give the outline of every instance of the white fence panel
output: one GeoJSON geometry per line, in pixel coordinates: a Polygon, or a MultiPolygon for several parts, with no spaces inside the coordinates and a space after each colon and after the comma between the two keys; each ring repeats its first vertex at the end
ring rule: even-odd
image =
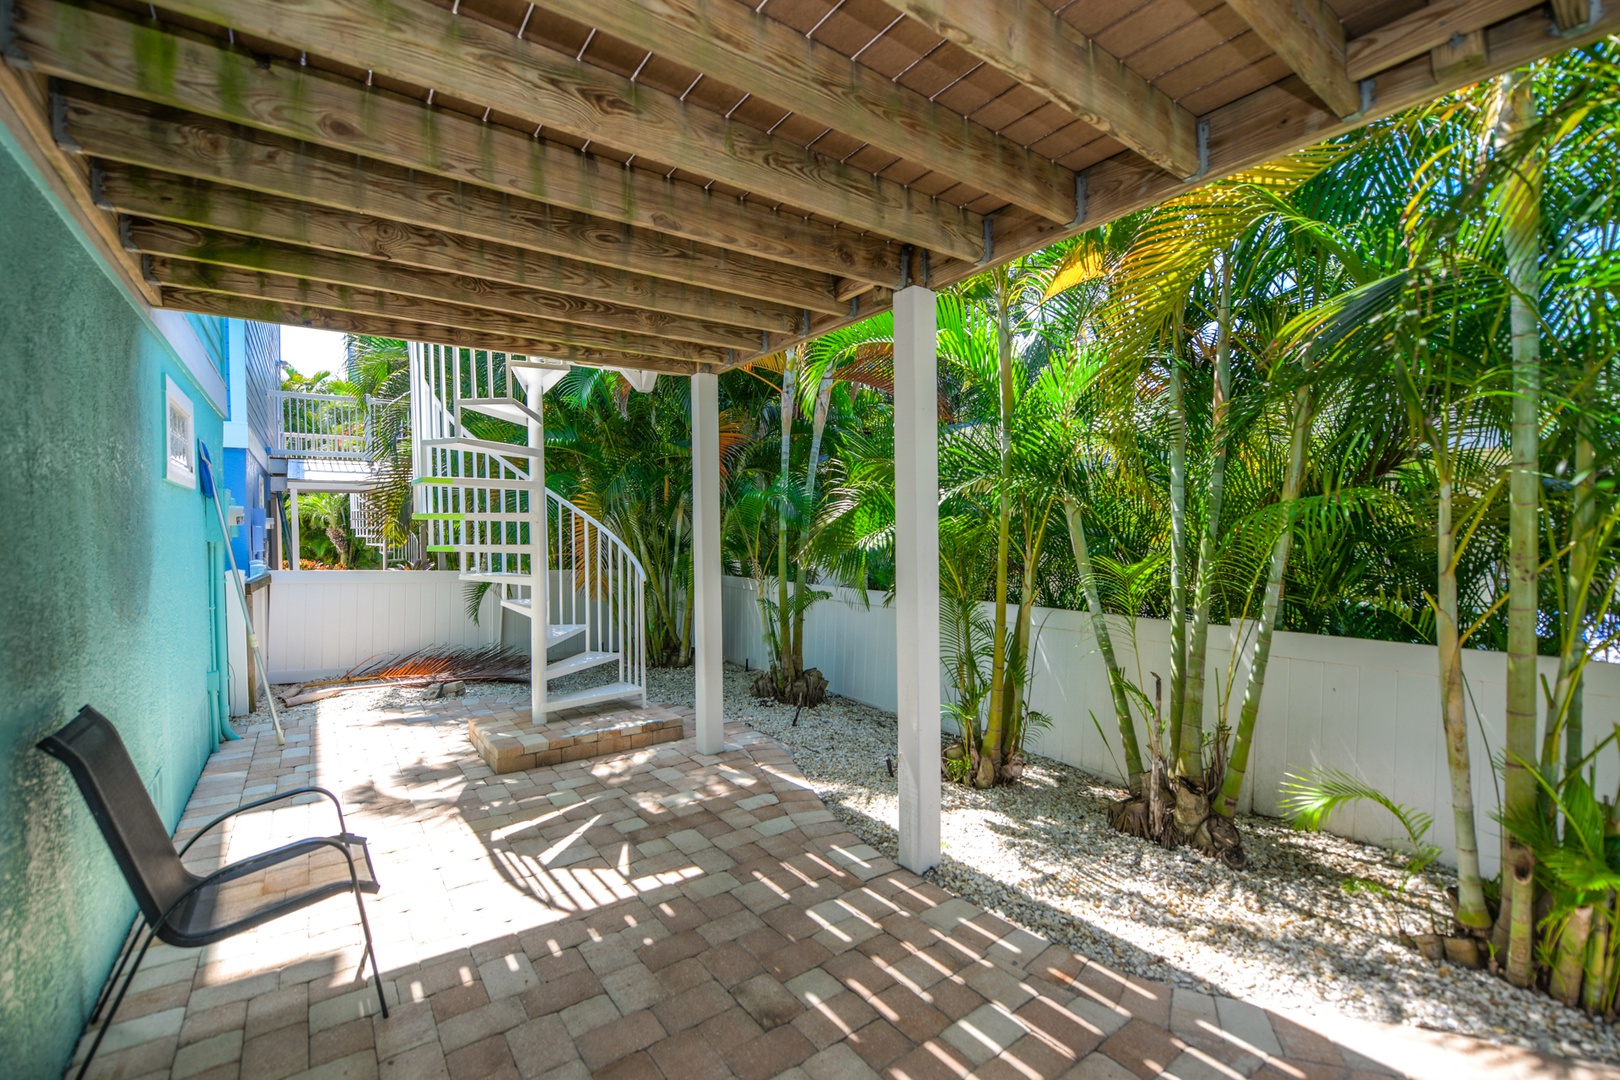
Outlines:
{"type": "MultiPolygon", "coordinates": [[[[1361,777],[1384,794],[1433,815],[1430,838],[1452,858],[1454,828],[1438,696],[1437,649],[1425,646],[1281,632],[1275,635],[1245,788],[1244,808],[1271,815],[1279,813],[1280,787],[1289,774],[1316,768],[1334,768],[1361,777]]],[[[1111,699],[1089,614],[1036,607],[1030,706],[1052,718],[1052,728],[1032,733],[1030,749],[1103,776],[1121,779],[1122,762],[1111,699]]],[[[894,613],[875,592],[864,607],[856,591],[833,589],[833,598],[811,608],[806,618],[805,662],[822,670],[833,692],[892,711],[896,705],[894,613]]],[[[1485,873],[1494,874],[1499,863],[1498,780],[1492,766],[1504,743],[1505,654],[1469,650],[1464,655],[1477,825],[1485,873]]],[[[1123,669],[1151,698],[1154,672],[1168,677],[1168,622],[1109,616],[1115,649],[1123,669]]],[[[723,583],[725,659],[757,668],[767,664],[752,580],[732,577],[723,583]]],[[[1230,722],[1236,724],[1247,667],[1243,656],[1232,673],[1233,630],[1212,626],[1206,690],[1206,728],[1212,728],[1226,694],[1230,722]]],[[[1595,663],[1586,668],[1585,729],[1600,738],[1620,722],[1620,665],[1595,663]]],[[[1384,844],[1396,838],[1400,829],[1388,813],[1369,804],[1341,811],[1332,822],[1334,833],[1384,844]]],[[[1612,796],[1620,783],[1620,756],[1608,751],[1599,760],[1597,791],[1612,796]]],[[[1550,684],[1556,676],[1556,661],[1542,657],[1540,669],[1550,684]]]]}
{"type": "Polygon", "coordinates": [[[456,571],[371,571],[274,571],[268,592],[269,621],[265,659],[273,683],[297,682],[338,675],[368,661],[436,645],[481,646],[496,640],[500,624],[491,591],[476,624],[465,615],[464,585],[456,571]]]}

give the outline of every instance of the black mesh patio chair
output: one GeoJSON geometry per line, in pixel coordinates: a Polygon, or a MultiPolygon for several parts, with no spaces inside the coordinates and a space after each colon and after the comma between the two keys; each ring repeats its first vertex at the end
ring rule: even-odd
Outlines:
{"type": "Polygon", "coordinates": [[[353,893],[383,1017],[388,1011],[361,894],[378,890],[365,838],[348,833],[341,804],[333,793],[320,787],[302,787],[249,802],[210,820],[177,851],[115,727],[97,711],[86,705],[72,721],[36,745],[67,765],[135,898],[143,921],[129,937],[88,1019],[94,1024],[117,983],[103,1022],[77,1074],[82,1078],[154,938],[180,948],[196,948],[229,938],[334,896],[353,893]],[[194,875],[181,862],[191,845],[223,822],[246,811],[310,793],[327,797],[337,806],[338,835],[304,839],[222,867],[204,876],[194,875]],[[293,860],[331,847],[341,852],[347,864],[348,878],[315,885],[294,894],[271,899],[227,916],[218,904],[223,889],[293,860]]]}

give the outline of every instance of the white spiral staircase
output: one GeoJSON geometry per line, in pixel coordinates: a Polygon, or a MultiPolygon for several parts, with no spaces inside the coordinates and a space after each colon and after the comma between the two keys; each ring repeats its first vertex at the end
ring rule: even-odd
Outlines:
{"type": "Polygon", "coordinates": [[[542,397],[568,370],[555,362],[456,347],[414,343],[410,345],[411,407],[415,520],[427,524],[427,551],[455,553],[463,581],[491,583],[502,609],[530,619],[533,668],[532,716],[539,723],[551,712],[611,701],[646,702],[645,569],[619,538],[569,500],[546,488],[542,397]],[[507,421],[525,433],[523,442],[480,439],[466,429],[469,416],[507,421]],[[604,672],[595,685],[565,693],[550,693],[549,680],[592,670],[604,672]]]}

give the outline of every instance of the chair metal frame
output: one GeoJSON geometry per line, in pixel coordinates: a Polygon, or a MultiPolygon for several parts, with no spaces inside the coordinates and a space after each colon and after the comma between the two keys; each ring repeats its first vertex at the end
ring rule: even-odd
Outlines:
{"type": "MultiPolygon", "coordinates": [[[[362,894],[378,890],[365,839],[349,833],[340,800],[327,788],[304,786],[254,800],[218,815],[193,834],[173,855],[177,863],[202,838],[226,821],[246,812],[299,796],[318,795],[331,800],[338,816],[339,835],[307,838],[222,866],[201,878],[183,871],[191,880],[154,919],[143,904],[138,904],[141,919],[127,938],[86,1022],[94,1024],[106,1007],[106,1021],[102,1023],[75,1077],[83,1079],[152,942],[157,939],[178,947],[199,947],[240,934],[330,897],[353,892],[383,1018],[389,1013],[362,894]],[[328,846],[343,854],[350,875],[347,885],[327,883],[201,933],[189,933],[170,923],[171,918],[212,887],[260,873],[298,857],[311,854],[328,846]],[[357,844],[366,863],[370,881],[362,883],[353,849],[357,844]]],[[[67,764],[138,901],[142,890],[134,883],[133,855],[109,818],[110,809],[90,780],[90,765],[62,736],[72,728],[92,726],[111,737],[112,750],[128,760],[128,753],[111,722],[90,706],[85,706],[70,724],[38,743],[38,748],[67,764]]]]}

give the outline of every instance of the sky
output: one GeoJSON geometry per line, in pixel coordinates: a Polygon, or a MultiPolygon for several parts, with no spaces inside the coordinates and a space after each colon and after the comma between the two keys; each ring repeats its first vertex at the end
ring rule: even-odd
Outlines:
{"type": "Polygon", "coordinates": [[[320,371],[341,374],[344,362],[344,347],[345,335],[337,332],[288,326],[281,326],[281,358],[300,374],[308,376],[320,371]]]}

